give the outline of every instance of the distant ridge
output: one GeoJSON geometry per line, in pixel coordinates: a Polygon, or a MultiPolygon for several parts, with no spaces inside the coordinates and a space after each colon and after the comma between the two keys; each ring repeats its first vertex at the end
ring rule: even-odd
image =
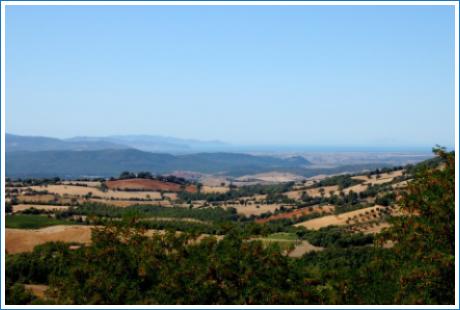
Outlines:
{"type": "Polygon", "coordinates": [[[60,150],[92,150],[115,149],[136,149],[149,152],[184,153],[208,152],[223,151],[230,146],[222,141],[205,141],[190,139],[184,139],[154,135],[118,135],[103,137],[75,137],[67,139],[62,139],[38,136],[24,136],[6,133],[6,151],[37,151],[60,150]]]}
{"type": "Polygon", "coordinates": [[[19,151],[42,151],[65,150],[71,150],[75,151],[90,150],[117,149],[122,149],[129,148],[129,146],[119,144],[107,141],[77,141],[63,140],[55,138],[36,136],[24,136],[9,134],[7,133],[5,139],[6,152],[19,151]]]}
{"type": "Polygon", "coordinates": [[[183,170],[203,173],[233,175],[237,176],[241,175],[266,172],[277,170],[297,170],[307,166],[311,163],[302,157],[282,158],[233,153],[202,153],[186,155],[174,155],[162,153],[153,153],[130,149],[113,149],[109,150],[81,151],[24,151],[6,152],[6,176],[11,177],[45,177],[58,176],[67,178],[93,176],[104,177],[115,176],[126,170],[131,171],[147,171],[160,174],[165,174],[183,170]]]}

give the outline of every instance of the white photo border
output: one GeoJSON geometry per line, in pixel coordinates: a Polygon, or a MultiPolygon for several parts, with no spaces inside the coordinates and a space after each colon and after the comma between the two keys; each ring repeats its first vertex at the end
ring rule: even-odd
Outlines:
{"type": "Polygon", "coordinates": [[[455,107],[455,177],[456,181],[455,194],[455,257],[456,261],[455,268],[455,305],[440,306],[434,305],[324,305],[261,305],[257,306],[247,305],[117,305],[103,305],[99,306],[91,305],[5,305],[5,199],[1,199],[1,244],[0,248],[1,266],[1,282],[0,309],[459,309],[459,194],[459,129],[459,1],[453,1],[327,1],[176,1],[171,1],[1,1],[1,113],[1,134],[0,138],[1,144],[1,197],[5,198],[5,108],[6,104],[5,71],[6,58],[5,51],[5,26],[6,8],[10,6],[452,6],[455,10],[455,107]]]}

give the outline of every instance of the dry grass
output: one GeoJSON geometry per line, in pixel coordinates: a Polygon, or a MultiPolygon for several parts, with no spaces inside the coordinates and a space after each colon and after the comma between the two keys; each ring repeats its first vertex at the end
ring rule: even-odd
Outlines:
{"type": "Polygon", "coordinates": [[[290,254],[287,254],[291,257],[301,257],[305,254],[310,252],[314,252],[321,251],[325,248],[321,247],[318,247],[311,244],[307,241],[304,240],[294,248],[294,250],[288,253],[290,254]]]}
{"type": "Polygon", "coordinates": [[[44,205],[24,204],[19,204],[13,206],[13,213],[21,212],[22,211],[32,208],[40,210],[49,211],[64,211],[68,209],[70,207],[68,206],[64,206],[48,205],[44,205]]]}
{"type": "Polygon", "coordinates": [[[242,215],[249,216],[253,215],[256,216],[263,214],[261,213],[271,212],[273,213],[282,206],[283,206],[289,209],[289,208],[293,208],[293,206],[288,206],[281,204],[254,204],[243,206],[245,205],[229,205],[227,204],[223,206],[226,207],[234,207],[237,211],[237,213],[242,215]]]}
{"type": "Polygon", "coordinates": [[[115,189],[146,190],[155,191],[178,192],[184,190],[193,193],[197,191],[196,186],[192,185],[188,185],[182,186],[182,185],[170,182],[166,182],[150,179],[135,178],[131,179],[127,179],[108,181],[105,182],[109,189],[115,189]]]}
{"type": "Polygon", "coordinates": [[[211,186],[205,185],[201,188],[201,192],[204,193],[225,193],[229,191],[229,187],[225,186],[211,186]]]}
{"type": "Polygon", "coordinates": [[[41,244],[52,241],[73,242],[88,244],[91,242],[91,230],[94,226],[72,225],[59,225],[55,226],[52,226],[40,229],[6,229],[5,238],[5,246],[7,253],[12,254],[32,251],[35,246],[41,244]]]}
{"type": "Polygon", "coordinates": [[[382,222],[378,223],[366,225],[363,227],[358,227],[360,226],[355,227],[355,231],[358,231],[367,234],[373,234],[380,233],[382,230],[391,226],[390,223],[386,222],[382,222]]]}
{"type": "Polygon", "coordinates": [[[91,187],[97,187],[101,186],[101,182],[97,181],[62,181],[61,183],[64,185],[70,185],[74,184],[75,185],[79,185],[91,187]]]}
{"type": "MultiPolygon", "coordinates": [[[[97,188],[79,186],[65,185],[49,185],[47,186],[35,186],[29,187],[36,191],[42,191],[46,190],[50,193],[57,194],[65,197],[66,194],[70,196],[85,196],[92,192],[92,196],[97,196],[103,198],[108,198],[123,199],[127,200],[132,199],[161,199],[161,194],[156,191],[150,191],[132,192],[120,191],[108,190],[106,193],[97,188]]],[[[29,196],[32,197],[37,197],[35,196],[29,196]]]]}
{"type": "Polygon", "coordinates": [[[351,178],[353,179],[365,181],[364,184],[382,184],[387,183],[393,181],[394,178],[399,177],[403,175],[403,170],[397,170],[392,172],[384,173],[380,174],[380,178],[376,178],[378,177],[376,175],[372,175],[370,178],[366,175],[355,176],[351,178]]]}
{"type": "Polygon", "coordinates": [[[356,193],[360,193],[368,189],[369,185],[367,184],[358,184],[346,188],[342,190],[346,196],[347,195],[348,195],[350,191],[352,191],[356,193]]]}
{"type": "MultiPolygon", "coordinates": [[[[80,243],[88,245],[91,244],[91,230],[96,226],[70,225],[59,225],[38,229],[6,229],[5,238],[5,246],[7,254],[13,254],[33,251],[35,246],[49,242],[63,242],[72,243],[70,242],[80,243]]],[[[150,237],[159,234],[164,234],[165,230],[146,230],[144,234],[150,237]]],[[[224,236],[215,235],[201,234],[195,242],[200,242],[203,238],[211,236],[215,237],[217,240],[221,240],[224,236]]],[[[177,232],[177,234],[181,234],[183,232],[177,232]]],[[[77,247],[71,247],[74,249],[79,248],[77,247]]]]}
{"type": "Polygon", "coordinates": [[[307,195],[311,197],[321,197],[321,190],[324,190],[324,197],[329,197],[331,196],[331,192],[334,194],[338,194],[339,186],[335,185],[331,186],[325,186],[314,188],[299,190],[290,191],[285,193],[285,195],[289,198],[297,200],[300,200],[304,191],[307,195]]]}
{"type": "MultiPolygon", "coordinates": [[[[387,207],[377,205],[375,206],[361,209],[343,213],[342,214],[325,216],[323,217],[317,218],[296,224],[293,226],[302,226],[308,229],[317,230],[321,228],[333,225],[340,226],[345,225],[349,225],[350,221],[359,222],[367,222],[377,219],[373,217],[373,213],[374,214],[378,215],[378,211],[387,207]]],[[[396,215],[396,211],[391,214],[396,215]]]]}
{"type": "Polygon", "coordinates": [[[49,202],[54,200],[55,196],[50,194],[46,194],[44,195],[18,195],[17,197],[20,202],[25,202],[23,203],[32,202],[42,202],[44,203],[49,202]]]}
{"type": "Polygon", "coordinates": [[[299,209],[294,210],[273,215],[267,218],[261,219],[256,220],[256,222],[261,223],[265,223],[269,221],[281,219],[287,219],[298,218],[302,216],[308,215],[315,212],[321,213],[322,212],[326,213],[330,213],[334,212],[335,208],[335,206],[331,205],[327,204],[329,205],[316,205],[299,209]]]}
{"type": "Polygon", "coordinates": [[[304,179],[303,177],[291,173],[283,172],[266,172],[268,173],[264,173],[249,175],[242,176],[237,178],[238,179],[235,180],[244,182],[253,180],[261,182],[274,183],[291,182],[300,181],[304,179]]]}

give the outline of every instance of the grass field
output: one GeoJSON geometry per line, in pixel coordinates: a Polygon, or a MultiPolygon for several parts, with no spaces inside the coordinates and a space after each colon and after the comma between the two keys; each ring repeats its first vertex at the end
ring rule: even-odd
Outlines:
{"type": "Polygon", "coordinates": [[[45,216],[39,215],[30,215],[22,214],[20,215],[6,215],[5,220],[5,224],[6,228],[30,229],[36,229],[51,226],[57,225],[74,224],[74,222],[67,221],[63,220],[59,220],[45,216]]]}

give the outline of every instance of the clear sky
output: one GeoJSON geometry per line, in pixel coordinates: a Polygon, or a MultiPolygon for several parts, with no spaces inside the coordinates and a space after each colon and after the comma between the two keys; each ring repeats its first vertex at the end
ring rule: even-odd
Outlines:
{"type": "Polygon", "coordinates": [[[148,134],[252,144],[410,146],[454,145],[454,7],[414,6],[357,6],[226,7],[94,6],[17,6],[6,9],[6,128],[9,133],[58,137],[111,135],[116,134],[148,134]]]}

